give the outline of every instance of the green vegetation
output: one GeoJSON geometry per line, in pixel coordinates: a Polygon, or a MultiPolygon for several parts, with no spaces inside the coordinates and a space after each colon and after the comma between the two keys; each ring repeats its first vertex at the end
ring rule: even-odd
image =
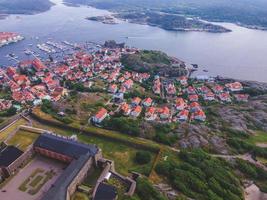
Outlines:
{"type": "Polygon", "coordinates": [[[162,194],[157,191],[149,181],[148,179],[139,177],[137,180],[137,185],[136,192],[138,196],[141,200],[168,200],[162,194]]]}
{"type": "Polygon", "coordinates": [[[36,177],[37,174],[45,172],[43,171],[45,170],[38,168],[36,169],[35,169],[29,177],[24,181],[23,182],[19,187],[18,189],[24,192],[26,192],[28,189],[27,185],[30,183],[32,178],[36,177]]]}
{"type": "Polygon", "coordinates": [[[168,74],[171,76],[179,76],[187,74],[187,70],[181,67],[173,67],[172,64],[172,59],[166,54],[162,52],[158,51],[152,51],[144,50],[134,54],[126,54],[122,56],[121,60],[122,64],[126,67],[127,70],[141,72],[148,72],[153,75],[154,74],[168,74]]]}
{"type": "Polygon", "coordinates": [[[239,159],[237,159],[235,168],[239,170],[244,174],[244,176],[250,179],[254,180],[254,181],[261,191],[266,193],[267,191],[267,172],[263,169],[256,166],[246,161],[239,159]]]}
{"type": "Polygon", "coordinates": [[[205,20],[210,21],[238,23],[245,26],[257,26],[267,28],[267,13],[266,9],[267,3],[263,0],[234,0],[236,1],[228,0],[218,0],[214,1],[208,0],[179,0],[177,3],[177,0],[168,0],[167,4],[165,0],[118,0],[114,1],[110,0],[64,0],[67,2],[77,4],[81,4],[90,5],[102,9],[109,9],[109,10],[121,13],[130,13],[137,12],[141,13],[148,10],[159,11],[166,13],[192,17],[199,17],[205,20]]]}
{"type": "MultiPolygon", "coordinates": [[[[116,141],[113,137],[114,132],[110,131],[101,129],[94,127],[93,126],[91,131],[97,132],[100,130],[104,132],[101,134],[106,134],[111,137],[109,138],[102,137],[99,133],[99,137],[91,135],[79,134],[78,137],[79,140],[85,143],[95,144],[101,148],[103,153],[103,156],[108,159],[114,160],[116,168],[116,171],[124,175],[128,175],[128,171],[135,171],[145,175],[149,175],[150,174],[153,163],[155,157],[155,153],[151,152],[151,162],[144,165],[140,165],[135,162],[135,156],[138,148],[133,147],[136,142],[137,141],[133,141],[133,146],[130,146],[126,143],[136,139],[132,138],[129,138],[124,135],[120,134],[120,138],[124,140],[128,142],[123,142],[116,141]]],[[[62,129],[59,127],[50,126],[38,123],[34,121],[33,126],[37,127],[52,131],[58,134],[69,136],[73,134],[78,134],[66,129],[62,129]]],[[[145,144],[153,149],[154,144],[145,144]]],[[[142,142],[146,142],[143,139],[142,142]]]]}
{"type": "Polygon", "coordinates": [[[15,123],[4,130],[0,132],[0,142],[1,142],[5,140],[6,140],[9,135],[10,134],[14,132],[20,125],[24,125],[28,123],[27,122],[25,119],[21,119],[15,122],[15,123]]]}
{"type": "Polygon", "coordinates": [[[49,10],[50,8],[53,4],[48,0],[11,0],[13,1],[7,0],[0,0],[0,9],[1,13],[12,14],[32,14],[49,10]]]}
{"type": "Polygon", "coordinates": [[[132,118],[118,117],[112,117],[112,118],[105,120],[103,124],[104,126],[104,127],[124,133],[129,135],[138,136],[140,132],[140,120],[130,119],[132,118]]]}
{"type": "Polygon", "coordinates": [[[135,161],[139,164],[143,165],[144,164],[150,163],[151,159],[151,154],[149,152],[145,151],[138,151],[137,153],[136,151],[135,161]]]}
{"type": "Polygon", "coordinates": [[[70,199],[73,200],[89,200],[88,194],[87,196],[86,194],[79,192],[75,192],[72,198],[70,199]]]}
{"type": "Polygon", "coordinates": [[[24,151],[36,140],[39,135],[35,133],[30,132],[22,130],[18,130],[13,137],[10,138],[7,142],[7,144],[16,146],[23,151],[24,151]]]}
{"type": "Polygon", "coordinates": [[[4,111],[0,112],[0,117],[9,117],[15,115],[17,113],[17,109],[14,107],[12,107],[4,111]]]}
{"type": "Polygon", "coordinates": [[[197,149],[191,152],[187,151],[182,151],[179,155],[180,162],[176,163],[171,160],[161,162],[157,165],[156,170],[157,173],[168,178],[173,187],[177,189],[187,196],[195,199],[202,200],[214,199],[215,200],[236,200],[243,199],[243,194],[241,185],[239,179],[235,175],[231,167],[226,161],[217,159],[210,156],[201,150],[197,149]]]}
{"type": "Polygon", "coordinates": [[[39,175],[35,177],[34,178],[30,183],[29,185],[32,187],[34,187],[40,183],[43,178],[43,176],[39,175]]]}
{"type": "Polygon", "coordinates": [[[58,113],[58,110],[54,109],[51,101],[47,100],[43,100],[42,104],[41,109],[44,113],[50,114],[51,116],[59,121],[63,122],[65,124],[69,124],[73,122],[74,121],[70,118],[66,116],[60,116],[56,113],[58,113]]]}

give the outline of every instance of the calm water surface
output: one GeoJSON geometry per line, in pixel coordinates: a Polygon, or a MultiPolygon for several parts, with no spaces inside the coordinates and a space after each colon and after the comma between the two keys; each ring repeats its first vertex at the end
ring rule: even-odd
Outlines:
{"type": "Polygon", "coordinates": [[[52,9],[44,13],[33,15],[13,15],[4,20],[0,20],[0,31],[12,31],[17,32],[26,37],[26,40],[0,49],[0,65],[5,66],[11,64],[5,56],[9,53],[15,53],[21,59],[27,58],[23,53],[24,49],[29,47],[28,43],[37,44],[46,41],[50,38],[56,41],[60,41],[67,40],[71,42],[82,42],[86,41],[103,42],[106,40],[113,39],[121,42],[125,42],[130,46],[134,46],[140,48],[162,50],[170,55],[175,56],[189,63],[195,63],[201,65],[198,74],[206,74],[202,70],[207,69],[209,75],[219,75],[242,79],[262,81],[267,82],[267,31],[251,30],[227,23],[219,23],[234,31],[230,33],[217,33],[219,34],[200,32],[176,32],[166,31],[159,28],[123,22],[117,25],[106,25],[101,23],[85,20],[85,17],[92,16],[109,14],[109,12],[85,6],[77,7],[68,7],[62,4],[60,0],[53,0],[56,4],[52,9]],[[35,37],[39,38],[37,41],[35,37]]]}

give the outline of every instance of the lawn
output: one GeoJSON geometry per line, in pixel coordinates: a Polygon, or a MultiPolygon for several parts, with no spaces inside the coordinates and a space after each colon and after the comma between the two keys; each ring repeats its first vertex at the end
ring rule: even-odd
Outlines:
{"type": "Polygon", "coordinates": [[[89,198],[86,194],[79,192],[75,192],[72,198],[70,199],[73,200],[89,200],[89,198]]]}
{"type": "Polygon", "coordinates": [[[19,120],[11,126],[4,130],[0,132],[0,142],[4,141],[8,136],[8,135],[16,130],[20,125],[24,125],[28,123],[27,122],[25,119],[21,119],[19,120]]]}
{"type": "Polygon", "coordinates": [[[18,132],[11,138],[7,141],[7,144],[12,145],[17,147],[23,151],[24,151],[36,140],[39,135],[34,133],[22,130],[18,130],[18,132]]]}
{"type": "Polygon", "coordinates": [[[260,131],[256,131],[255,135],[249,137],[247,141],[252,144],[266,144],[267,146],[267,132],[260,131]]]}

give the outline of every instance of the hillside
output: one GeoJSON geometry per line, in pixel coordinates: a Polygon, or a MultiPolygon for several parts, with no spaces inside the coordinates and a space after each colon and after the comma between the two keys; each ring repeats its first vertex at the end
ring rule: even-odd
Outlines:
{"type": "Polygon", "coordinates": [[[48,0],[11,0],[13,1],[7,0],[0,0],[0,12],[6,14],[33,14],[43,12],[49,10],[54,4],[48,0]]]}
{"type": "Polygon", "coordinates": [[[121,61],[122,63],[127,69],[139,72],[149,72],[153,74],[165,74],[169,76],[176,76],[187,75],[187,70],[183,67],[185,67],[183,62],[174,59],[170,57],[166,54],[162,52],[156,51],[149,51],[145,50],[134,54],[129,54],[123,55],[121,61]]]}
{"type": "Polygon", "coordinates": [[[252,28],[258,28],[267,29],[267,1],[263,0],[234,0],[236,1],[228,0],[166,0],[158,0],[154,1],[150,0],[115,0],[65,0],[65,2],[77,4],[83,4],[90,5],[102,9],[107,9],[113,11],[120,12],[118,13],[149,10],[158,11],[188,16],[199,17],[206,20],[211,21],[215,21],[236,23],[245,26],[252,28]]]}

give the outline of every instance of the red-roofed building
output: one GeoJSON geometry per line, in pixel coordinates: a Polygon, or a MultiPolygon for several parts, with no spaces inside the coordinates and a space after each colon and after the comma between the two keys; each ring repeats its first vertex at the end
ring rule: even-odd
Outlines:
{"type": "Polygon", "coordinates": [[[188,78],[186,76],[182,76],[180,77],[179,78],[180,84],[184,86],[188,84],[187,80],[188,82],[188,78]]]}
{"type": "Polygon", "coordinates": [[[178,110],[182,110],[186,108],[187,106],[187,104],[185,102],[183,98],[177,98],[175,101],[175,108],[178,110]]]}
{"type": "Polygon", "coordinates": [[[179,112],[177,116],[177,119],[180,121],[187,121],[188,120],[189,112],[188,110],[183,110],[179,112]]]}
{"type": "Polygon", "coordinates": [[[158,111],[159,115],[161,119],[168,119],[170,116],[170,109],[166,106],[162,107],[164,108],[159,108],[158,111]]]}
{"type": "Polygon", "coordinates": [[[108,92],[112,93],[116,93],[118,89],[117,85],[115,84],[111,84],[108,89],[108,92]]]}
{"type": "Polygon", "coordinates": [[[127,89],[131,89],[133,85],[133,81],[130,79],[126,80],[123,84],[123,86],[127,89]]]}
{"type": "Polygon", "coordinates": [[[210,92],[207,93],[203,95],[204,100],[207,101],[211,101],[215,100],[215,94],[214,93],[210,91],[210,92]]]}
{"type": "Polygon", "coordinates": [[[187,93],[190,95],[191,94],[196,94],[195,88],[193,86],[189,86],[187,89],[187,93]]]}
{"type": "Polygon", "coordinates": [[[152,105],[153,101],[151,98],[147,98],[143,100],[142,105],[146,107],[148,107],[152,105]]]}
{"type": "Polygon", "coordinates": [[[134,106],[138,106],[141,102],[141,98],[137,97],[135,97],[134,99],[133,97],[131,104],[134,106]]]}
{"type": "Polygon", "coordinates": [[[235,94],[234,96],[236,100],[236,101],[241,102],[247,102],[249,97],[249,95],[247,94],[235,94]]]}
{"type": "Polygon", "coordinates": [[[155,107],[151,107],[147,108],[145,115],[145,120],[150,121],[152,121],[156,119],[157,118],[156,109],[155,107]]]}
{"type": "Polygon", "coordinates": [[[8,67],[6,70],[6,74],[11,78],[13,78],[14,75],[16,75],[16,69],[13,67],[8,67]]]}
{"type": "Polygon", "coordinates": [[[190,105],[190,112],[195,112],[200,109],[201,109],[201,107],[199,103],[197,102],[192,102],[190,105]]]}
{"type": "Polygon", "coordinates": [[[192,120],[205,121],[206,120],[206,116],[203,110],[199,109],[199,110],[193,113],[192,112],[191,118],[192,120]]]}
{"type": "Polygon", "coordinates": [[[131,116],[133,117],[137,117],[141,114],[142,110],[142,107],[140,106],[136,106],[131,112],[131,116]]]}
{"type": "Polygon", "coordinates": [[[41,60],[37,59],[34,59],[32,63],[33,65],[33,67],[37,72],[45,70],[47,67],[43,64],[41,60]]]}
{"type": "Polygon", "coordinates": [[[243,90],[243,87],[241,83],[239,82],[235,82],[233,83],[229,83],[225,85],[228,89],[229,90],[232,92],[235,92],[243,90]]]}
{"type": "Polygon", "coordinates": [[[92,117],[92,121],[95,123],[100,123],[108,116],[108,112],[105,108],[101,108],[96,114],[96,115],[92,117]]]}
{"type": "Polygon", "coordinates": [[[197,102],[198,100],[198,95],[196,94],[191,94],[193,95],[189,95],[189,97],[188,97],[190,102],[197,102]]]}
{"type": "Polygon", "coordinates": [[[225,92],[218,95],[218,96],[221,101],[226,102],[231,102],[231,98],[229,93],[227,92],[225,92]]]}
{"type": "Polygon", "coordinates": [[[129,105],[130,104],[128,104],[124,102],[121,106],[121,110],[124,115],[127,116],[131,113],[131,109],[129,105]]]}

